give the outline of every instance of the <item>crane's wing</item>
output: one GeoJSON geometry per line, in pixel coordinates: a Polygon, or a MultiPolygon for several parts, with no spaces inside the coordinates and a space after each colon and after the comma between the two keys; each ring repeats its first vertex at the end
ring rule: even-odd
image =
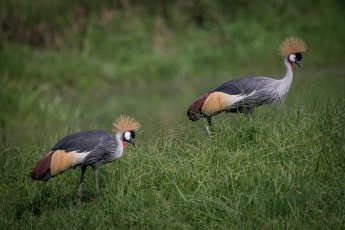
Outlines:
{"type": "Polygon", "coordinates": [[[111,134],[105,131],[101,130],[92,130],[88,131],[83,131],[72,134],[67,136],[61,140],[53,147],[53,151],[59,150],[63,150],[65,152],[75,152],[75,158],[73,168],[79,165],[83,165],[85,166],[96,163],[100,164],[104,164],[113,160],[112,158],[115,156],[116,144],[111,134]]]}
{"type": "Polygon", "coordinates": [[[85,158],[89,155],[94,152],[94,149],[98,148],[102,142],[102,140],[112,140],[112,136],[111,134],[101,130],[93,130],[89,131],[84,131],[75,133],[67,136],[60,140],[52,149],[49,153],[36,163],[31,175],[32,179],[37,180],[48,181],[51,177],[56,176],[65,171],[73,167],[83,164],[85,158]]]}
{"type": "Polygon", "coordinates": [[[231,106],[237,108],[257,106],[264,104],[268,104],[272,102],[271,94],[270,91],[272,87],[268,87],[272,84],[272,79],[265,77],[255,77],[251,78],[242,78],[226,82],[215,89],[211,92],[220,92],[225,93],[234,97],[237,98],[236,102],[231,106]]]}
{"type": "Polygon", "coordinates": [[[89,152],[93,150],[100,142],[100,140],[105,137],[103,136],[110,137],[111,137],[111,134],[105,131],[101,130],[92,130],[88,131],[83,131],[71,134],[65,137],[58,142],[52,149],[52,151],[60,150],[64,150],[66,152],[76,151],[79,152],[89,152]]]}
{"type": "Polygon", "coordinates": [[[229,81],[224,83],[210,92],[221,92],[225,93],[229,95],[248,95],[250,94],[264,86],[269,78],[263,77],[255,77],[251,78],[243,78],[232,80],[229,81]]]}

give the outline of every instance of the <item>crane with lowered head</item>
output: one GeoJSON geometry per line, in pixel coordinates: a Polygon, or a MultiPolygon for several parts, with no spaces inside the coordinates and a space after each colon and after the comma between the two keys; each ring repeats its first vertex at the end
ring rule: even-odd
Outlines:
{"type": "Polygon", "coordinates": [[[284,56],[284,62],[286,69],[286,74],[284,78],[278,80],[266,77],[257,77],[241,78],[228,81],[211,91],[204,94],[191,104],[187,111],[187,115],[191,121],[196,121],[202,118],[206,118],[210,127],[212,117],[222,112],[240,113],[244,113],[250,116],[254,109],[254,108],[262,105],[275,103],[279,105],[283,104],[287,95],[293,79],[293,64],[296,64],[303,69],[302,63],[301,65],[302,56],[301,52],[306,51],[307,47],[304,41],[297,37],[291,36],[293,37],[288,37],[280,44],[280,54],[284,56]]]}
{"type": "Polygon", "coordinates": [[[113,122],[114,130],[114,134],[101,130],[93,130],[76,132],[65,137],[55,144],[53,148],[40,160],[36,164],[32,171],[31,176],[32,179],[46,182],[53,177],[58,175],[71,168],[74,168],[80,166],[81,170],[81,174],[77,191],[77,206],[80,208],[82,188],[84,180],[84,176],[87,166],[90,166],[93,170],[95,186],[98,194],[99,192],[97,174],[97,170],[99,166],[109,163],[118,159],[123,155],[124,148],[127,142],[134,145],[135,132],[141,127],[140,123],[131,117],[122,115],[113,122]]]}

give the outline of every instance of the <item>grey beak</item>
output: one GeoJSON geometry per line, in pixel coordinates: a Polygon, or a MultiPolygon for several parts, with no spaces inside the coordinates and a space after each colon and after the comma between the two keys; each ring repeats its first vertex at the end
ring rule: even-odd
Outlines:
{"type": "Polygon", "coordinates": [[[132,139],[131,139],[127,141],[129,142],[129,143],[135,146],[136,146],[135,141],[132,139]]]}
{"type": "Polygon", "coordinates": [[[300,61],[296,60],[295,62],[299,67],[303,68],[302,63],[301,65],[300,61]]]}

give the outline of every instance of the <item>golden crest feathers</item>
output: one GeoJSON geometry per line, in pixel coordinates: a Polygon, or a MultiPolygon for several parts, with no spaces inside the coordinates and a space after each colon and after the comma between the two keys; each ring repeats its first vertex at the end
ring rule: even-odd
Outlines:
{"type": "Polygon", "coordinates": [[[114,120],[113,124],[114,130],[113,128],[114,133],[127,131],[130,130],[139,130],[141,127],[140,123],[133,118],[133,117],[126,115],[122,115],[120,116],[114,120]]]}
{"type": "Polygon", "coordinates": [[[292,53],[303,52],[307,50],[307,46],[305,42],[301,39],[297,37],[293,36],[289,37],[287,37],[281,44],[279,48],[280,54],[284,56],[288,55],[292,53]]]}

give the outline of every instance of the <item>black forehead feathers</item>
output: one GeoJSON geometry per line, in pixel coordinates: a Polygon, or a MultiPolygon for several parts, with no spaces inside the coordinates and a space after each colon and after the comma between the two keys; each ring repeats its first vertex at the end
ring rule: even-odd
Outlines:
{"type": "Polygon", "coordinates": [[[302,54],[298,52],[299,53],[294,54],[296,55],[296,59],[299,61],[303,60],[302,59],[302,54]]]}
{"type": "Polygon", "coordinates": [[[130,129],[131,136],[134,140],[135,137],[135,131],[131,130],[130,129]]]}

